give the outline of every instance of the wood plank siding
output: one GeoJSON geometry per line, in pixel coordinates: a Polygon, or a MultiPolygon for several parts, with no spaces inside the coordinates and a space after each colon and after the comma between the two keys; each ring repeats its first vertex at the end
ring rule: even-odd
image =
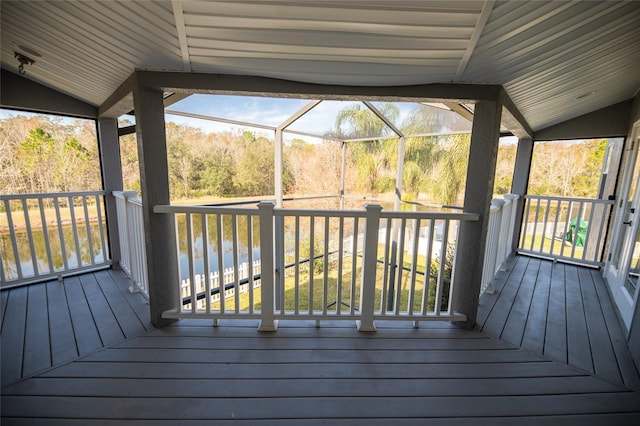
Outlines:
{"type": "MultiPolygon", "coordinates": [[[[222,320],[217,328],[209,320],[183,320],[161,330],[149,327],[144,306],[127,292],[122,273],[106,271],[44,285],[48,325],[58,324],[66,332],[53,332],[40,344],[53,360],[55,341],[77,334],[77,313],[50,304],[70,292],[81,290],[85,296],[99,299],[74,308],[93,317],[86,336],[75,339],[94,343],[94,348],[81,353],[78,345],[73,346],[74,359],[36,372],[31,378],[13,378],[2,390],[2,425],[276,425],[348,424],[353,425],[517,425],[593,425],[602,424],[633,425],[640,424],[640,393],[629,388],[631,383],[606,378],[607,367],[594,372],[566,364],[544,352],[550,334],[554,336],[553,350],[559,351],[561,333],[550,333],[558,320],[534,314],[524,303],[517,304],[519,312],[529,312],[522,326],[508,321],[511,309],[498,308],[501,293],[516,298],[520,291],[509,288],[509,280],[525,281],[525,273],[535,273],[532,287],[525,298],[545,306],[543,294],[552,293],[560,284],[555,265],[520,257],[510,263],[508,272],[501,276],[492,310],[484,310],[482,325],[497,324],[492,311],[503,319],[501,329],[511,328],[510,333],[531,346],[524,348],[476,330],[464,330],[447,323],[429,323],[416,330],[409,323],[377,322],[378,332],[365,334],[346,322],[290,322],[282,323],[276,333],[257,332],[257,322],[222,320]],[[96,348],[95,334],[100,341],[110,339],[105,348],[96,348]],[[537,288],[535,275],[545,282],[537,288]],[[116,317],[119,335],[111,318],[116,317]],[[104,325],[97,325],[105,315],[104,325]]],[[[26,331],[33,327],[26,319],[42,322],[42,315],[30,314],[29,303],[45,301],[38,291],[25,287],[3,292],[3,375],[6,354],[14,366],[28,352],[27,341],[37,340],[26,331]],[[12,299],[25,305],[12,308],[12,299]],[[19,352],[4,348],[22,347],[19,352]]],[[[620,347],[625,341],[611,331],[616,320],[614,312],[602,300],[601,283],[591,271],[577,268],[574,275],[581,282],[592,276],[593,291],[588,290],[583,305],[590,312],[596,296],[602,308],[602,325],[593,326],[598,317],[584,319],[587,334],[607,328],[611,349],[590,355],[594,369],[613,352],[620,363],[620,377],[631,374],[620,347]]],[[[548,311],[558,303],[547,298],[548,311]]],[[[72,356],[61,351],[56,360],[72,356]]],[[[32,353],[30,360],[41,358],[32,353]]]]}
{"type": "Polygon", "coordinates": [[[493,283],[497,292],[481,296],[476,328],[489,335],[557,361],[563,362],[605,379],[632,389],[640,390],[640,377],[630,354],[603,279],[597,270],[521,256],[509,259],[506,272],[500,272],[493,283]]]}

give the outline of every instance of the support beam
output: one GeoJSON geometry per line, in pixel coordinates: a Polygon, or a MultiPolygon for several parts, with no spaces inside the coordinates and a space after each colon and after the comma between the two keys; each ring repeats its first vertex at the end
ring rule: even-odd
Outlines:
{"type": "Polygon", "coordinates": [[[284,153],[283,154],[284,145],[282,129],[278,128],[275,132],[274,145],[275,150],[274,165],[274,174],[275,172],[274,181],[275,191],[276,207],[282,208],[284,191],[283,188],[283,175],[284,169],[283,165],[284,153]]]}
{"type": "Polygon", "coordinates": [[[402,199],[403,183],[404,168],[405,154],[405,137],[403,136],[399,138],[398,147],[398,153],[396,174],[395,197],[394,210],[399,211],[400,209],[400,203],[402,199]]]}
{"type": "Polygon", "coordinates": [[[513,251],[517,248],[520,235],[520,231],[522,224],[525,202],[524,197],[527,193],[528,183],[530,172],[533,149],[534,144],[531,138],[519,138],[518,143],[512,185],[510,193],[520,195],[514,208],[516,209],[514,224],[513,240],[511,242],[510,250],[513,251]]]}
{"type": "Polygon", "coordinates": [[[0,76],[0,106],[5,108],[45,113],[62,114],[74,117],[95,119],[98,115],[98,108],[82,101],[35,82],[27,78],[3,69],[0,76]]]}
{"type": "Polygon", "coordinates": [[[98,137],[103,188],[106,192],[105,199],[105,208],[107,229],[111,259],[115,268],[119,268],[119,262],[121,259],[116,202],[112,194],[113,191],[119,191],[123,189],[123,184],[119,143],[118,124],[116,119],[108,118],[102,118],[97,120],[98,137]]]}
{"type": "Polygon", "coordinates": [[[466,315],[468,321],[454,324],[470,329],[474,327],[477,310],[481,285],[490,207],[492,196],[496,162],[500,134],[501,106],[498,102],[483,101],[477,103],[475,108],[469,156],[472,160],[468,163],[464,203],[464,212],[480,214],[480,221],[465,221],[460,224],[455,265],[454,287],[452,291],[452,307],[454,311],[466,315]]]}
{"type": "Polygon", "coordinates": [[[153,213],[153,206],[170,204],[165,126],[164,116],[163,95],[162,90],[136,87],[133,93],[135,107],[136,127],[141,180],[147,263],[151,320],[155,327],[162,327],[175,320],[162,319],[162,312],[169,310],[176,309],[178,274],[176,251],[175,227],[172,215],[153,213]]]}

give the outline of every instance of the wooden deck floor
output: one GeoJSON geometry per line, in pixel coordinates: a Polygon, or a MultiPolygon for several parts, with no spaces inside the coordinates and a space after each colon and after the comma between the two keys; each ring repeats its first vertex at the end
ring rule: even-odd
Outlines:
{"type": "MultiPolygon", "coordinates": [[[[69,281],[85,295],[97,335],[102,336],[104,348],[82,349],[77,344],[74,350],[79,359],[36,372],[33,377],[15,381],[2,388],[1,425],[176,425],[318,425],[322,424],[385,425],[486,425],[537,424],[590,425],[603,424],[640,425],[640,394],[611,380],[479,332],[460,330],[448,324],[433,324],[417,330],[400,323],[380,324],[377,333],[359,333],[351,323],[327,323],[316,329],[313,323],[282,323],[277,333],[259,333],[254,322],[221,322],[220,327],[212,327],[210,321],[182,321],[168,328],[146,330],[148,321],[135,313],[142,308],[129,301],[120,274],[107,271],[69,281]],[[115,299],[129,306],[141,325],[134,332],[122,323],[120,335],[96,324],[102,319],[122,315],[115,299]],[[102,293],[101,304],[89,301],[102,293]]],[[[5,353],[14,359],[12,340],[18,333],[6,334],[15,318],[9,309],[14,290],[3,298],[3,374],[5,353]]],[[[29,305],[44,298],[31,297],[31,287],[23,298],[28,304],[22,311],[23,318],[31,318],[29,305]]],[[[28,361],[29,323],[22,328],[24,365],[28,361]]],[[[48,351],[53,360],[55,333],[51,334],[48,351]]],[[[78,324],[73,309],[67,304],[71,325],[78,324]]],[[[504,283],[521,268],[518,260],[504,283]]],[[[45,284],[47,301],[51,292],[49,286],[61,283],[45,284]]],[[[56,323],[48,307],[49,324],[56,323]]],[[[526,259],[524,270],[534,263],[526,259]]],[[[64,290],[71,293],[66,279],[64,290]]]]}
{"type": "Polygon", "coordinates": [[[62,281],[54,281],[1,291],[0,325],[1,357],[1,381],[3,386],[82,357],[102,348],[141,334],[152,328],[147,301],[139,294],[132,294],[128,291],[129,281],[122,271],[106,270],[67,278],[62,281]]]}
{"type": "Polygon", "coordinates": [[[494,283],[496,290],[495,294],[484,294],[480,300],[477,328],[484,333],[554,360],[562,362],[635,390],[640,390],[640,379],[627,345],[602,277],[597,270],[523,256],[516,256],[509,260],[506,271],[499,274],[494,283]]]}

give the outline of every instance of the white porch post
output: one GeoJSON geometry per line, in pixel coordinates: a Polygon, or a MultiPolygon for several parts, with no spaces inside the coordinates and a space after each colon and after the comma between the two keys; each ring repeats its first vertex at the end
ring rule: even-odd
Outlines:
{"type": "Polygon", "coordinates": [[[260,221],[259,225],[260,233],[261,287],[261,318],[258,331],[276,331],[278,322],[274,320],[275,302],[275,290],[274,286],[275,276],[274,253],[274,203],[264,201],[258,204],[260,221]]]}
{"type": "Polygon", "coordinates": [[[174,321],[162,318],[162,312],[180,307],[175,306],[178,295],[178,272],[176,254],[175,229],[173,215],[153,213],[153,205],[170,205],[166,139],[164,115],[163,94],[162,90],[136,86],[133,92],[141,183],[143,216],[144,221],[151,320],[156,327],[162,327],[174,321]]]}
{"type": "Polygon", "coordinates": [[[452,291],[452,311],[466,315],[467,322],[458,322],[454,324],[467,328],[472,328],[475,324],[482,278],[488,226],[500,132],[500,126],[502,106],[498,101],[478,101],[475,107],[468,163],[464,203],[464,211],[470,213],[476,213],[480,215],[480,221],[464,221],[460,223],[452,291]]]}
{"type": "Polygon", "coordinates": [[[117,119],[111,118],[101,118],[97,120],[98,137],[102,174],[103,188],[106,192],[105,199],[105,211],[110,254],[114,269],[119,269],[119,262],[121,258],[120,238],[119,234],[116,201],[112,194],[113,191],[119,191],[123,189],[123,185],[120,155],[117,119]]]}
{"type": "Polygon", "coordinates": [[[376,279],[378,242],[380,215],[382,208],[380,205],[372,204],[365,205],[366,211],[366,224],[364,240],[364,256],[363,260],[360,302],[361,320],[357,322],[358,331],[377,331],[373,319],[375,299],[375,291],[376,279]]]}

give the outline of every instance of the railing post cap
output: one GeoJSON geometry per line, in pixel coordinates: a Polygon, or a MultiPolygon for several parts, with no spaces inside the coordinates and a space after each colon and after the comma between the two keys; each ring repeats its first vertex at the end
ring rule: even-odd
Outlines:
{"type": "Polygon", "coordinates": [[[364,206],[367,211],[380,211],[383,209],[381,205],[377,204],[365,204],[364,206]]]}
{"type": "Polygon", "coordinates": [[[515,200],[521,197],[517,194],[505,194],[503,197],[507,200],[515,200]]]}
{"type": "Polygon", "coordinates": [[[496,198],[491,200],[491,204],[497,206],[503,206],[506,202],[505,200],[496,198]]]}
{"type": "Polygon", "coordinates": [[[273,201],[260,201],[257,206],[258,206],[259,209],[274,209],[275,205],[275,202],[273,201]]]}

